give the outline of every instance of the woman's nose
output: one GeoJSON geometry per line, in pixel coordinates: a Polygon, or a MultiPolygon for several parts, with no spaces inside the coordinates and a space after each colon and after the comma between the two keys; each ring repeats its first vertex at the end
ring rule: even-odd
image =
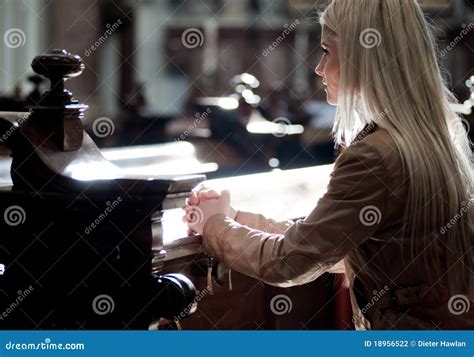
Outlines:
{"type": "Polygon", "coordinates": [[[322,77],[323,75],[321,63],[320,61],[319,64],[316,66],[315,71],[316,74],[322,77]]]}

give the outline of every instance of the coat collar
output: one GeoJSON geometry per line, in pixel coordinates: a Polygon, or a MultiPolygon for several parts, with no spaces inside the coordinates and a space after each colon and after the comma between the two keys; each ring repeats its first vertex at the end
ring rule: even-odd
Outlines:
{"type": "MultiPolygon", "coordinates": [[[[365,125],[365,126],[357,135],[351,143],[351,145],[363,140],[364,138],[375,131],[377,127],[377,125],[374,121],[370,123],[365,125]]],[[[343,144],[339,144],[341,145],[337,146],[337,150],[338,152],[346,148],[347,147],[343,144]]]]}
{"type": "Polygon", "coordinates": [[[378,125],[374,122],[372,122],[368,124],[362,129],[351,143],[352,144],[356,143],[362,140],[368,135],[374,132],[377,126],[378,125]]]}

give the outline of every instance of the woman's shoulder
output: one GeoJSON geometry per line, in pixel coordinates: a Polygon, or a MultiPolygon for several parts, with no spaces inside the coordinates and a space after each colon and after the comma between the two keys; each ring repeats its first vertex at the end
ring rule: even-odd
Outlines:
{"type": "Polygon", "coordinates": [[[404,176],[401,156],[394,139],[386,129],[378,127],[363,138],[363,139],[347,147],[341,154],[336,162],[336,166],[346,166],[348,170],[349,168],[367,171],[378,172],[379,181],[384,181],[387,187],[397,191],[403,188],[404,176]],[[359,165],[349,164],[360,161],[359,165]]]}
{"type": "Polygon", "coordinates": [[[362,139],[349,146],[342,154],[342,156],[355,156],[361,159],[366,160],[371,158],[376,159],[377,163],[392,167],[395,165],[401,165],[400,154],[394,139],[393,138],[386,129],[377,126],[374,130],[369,133],[362,139]]]}

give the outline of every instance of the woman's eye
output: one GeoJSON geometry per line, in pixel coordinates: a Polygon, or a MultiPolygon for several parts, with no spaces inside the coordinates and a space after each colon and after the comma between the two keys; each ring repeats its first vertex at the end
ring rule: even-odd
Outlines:
{"type": "Polygon", "coordinates": [[[328,52],[328,50],[324,48],[323,47],[323,51],[326,55],[328,52]]]}

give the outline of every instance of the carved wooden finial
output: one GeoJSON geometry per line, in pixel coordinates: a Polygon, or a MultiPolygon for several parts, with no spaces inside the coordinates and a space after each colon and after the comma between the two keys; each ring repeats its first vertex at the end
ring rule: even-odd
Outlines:
{"type": "Polygon", "coordinates": [[[56,49],[49,53],[40,55],[34,58],[32,65],[33,70],[37,73],[48,78],[51,83],[50,90],[43,95],[38,103],[29,107],[32,112],[31,118],[37,125],[42,126],[49,131],[53,132],[55,141],[62,151],[67,151],[77,150],[82,146],[83,132],[83,126],[81,121],[88,106],[80,103],[73,98],[73,94],[64,88],[64,83],[67,79],[75,77],[81,74],[85,67],[84,63],[79,56],[71,54],[63,49],[56,49]]]}

